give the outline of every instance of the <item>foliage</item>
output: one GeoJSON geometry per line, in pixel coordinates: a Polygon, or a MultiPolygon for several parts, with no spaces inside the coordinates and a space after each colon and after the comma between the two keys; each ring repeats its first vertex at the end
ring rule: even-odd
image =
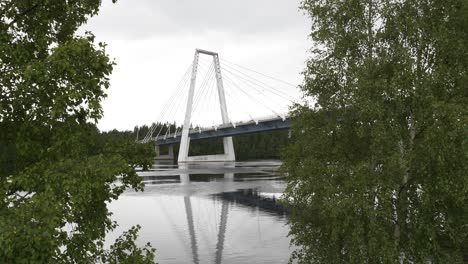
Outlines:
{"type": "Polygon", "coordinates": [[[139,166],[144,170],[146,170],[152,166],[154,162],[154,158],[156,155],[154,142],[144,143],[139,143],[135,142],[135,137],[132,132],[128,131],[119,131],[114,129],[114,130],[108,132],[104,132],[100,134],[100,140],[105,152],[108,153],[115,153],[120,155],[124,157],[132,168],[139,166]]]}
{"type": "MultiPolygon", "coordinates": [[[[270,132],[258,133],[241,135],[233,137],[233,142],[237,161],[265,159],[279,159],[281,155],[281,152],[288,142],[288,131],[274,131],[270,132]]],[[[202,155],[219,154],[224,153],[222,138],[210,139],[191,142],[189,152],[190,155],[202,155]]]]}
{"type": "Polygon", "coordinates": [[[155,249],[153,249],[149,243],[143,248],[138,248],[134,242],[137,238],[137,234],[141,227],[137,226],[138,227],[133,227],[118,238],[115,243],[111,246],[109,251],[102,257],[101,261],[104,263],[117,264],[117,263],[126,264],[132,264],[136,263],[145,264],[149,264],[153,263],[155,249]]]}
{"type": "Polygon", "coordinates": [[[296,106],[293,111],[293,142],[286,152],[284,169],[288,172],[286,198],[292,205],[291,230],[292,242],[299,247],[291,258],[303,263],[407,263],[424,263],[431,259],[435,263],[462,263],[468,241],[468,135],[468,93],[468,2],[464,0],[433,1],[429,0],[374,0],[364,1],[348,0],[332,1],[304,0],[301,7],[312,19],[312,55],[308,62],[302,89],[305,97],[315,100],[315,105],[308,107],[296,106]]]}
{"type": "MultiPolygon", "coordinates": [[[[106,204],[116,199],[129,186],[141,191],[143,186],[132,167],[128,165],[130,156],[99,147],[99,133],[94,124],[102,115],[101,102],[109,85],[108,78],[112,70],[113,64],[105,53],[105,44],[94,44],[94,37],[90,32],[81,37],[74,34],[77,28],[98,12],[100,1],[89,0],[77,1],[52,0],[48,1],[27,0],[23,1],[9,0],[0,2],[0,205],[0,263],[94,263],[104,256],[111,256],[102,248],[105,234],[117,226],[111,219],[106,204]],[[116,178],[121,175],[121,183],[116,185],[116,178]]],[[[135,255],[149,253],[148,249],[142,251],[131,245],[136,236],[133,228],[129,235],[122,238],[132,240],[118,242],[120,253],[128,245],[125,251],[130,259],[150,260],[135,255]]],[[[119,255],[119,262],[126,257],[119,255]]]]}
{"type": "Polygon", "coordinates": [[[282,152],[289,142],[288,133],[290,133],[286,130],[278,130],[280,131],[275,131],[242,135],[234,137],[233,138],[234,145],[236,153],[236,159],[240,161],[245,160],[272,159],[280,159],[282,152]]]}

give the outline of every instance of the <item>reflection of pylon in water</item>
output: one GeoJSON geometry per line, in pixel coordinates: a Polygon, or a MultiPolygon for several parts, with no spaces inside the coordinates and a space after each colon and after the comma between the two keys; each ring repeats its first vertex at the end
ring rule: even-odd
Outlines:
{"type": "Polygon", "coordinates": [[[190,198],[189,196],[185,196],[184,199],[186,213],[188,226],[190,237],[192,253],[193,261],[194,264],[198,264],[199,263],[198,252],[197,243],[195,233],[193,218],[192,208],[190,198]]]}
{"type": "MultiPolygon", "coordinates": [[[[224,243],[227,226],[227,220],[229,208],[229,204],[226,200],[222,200],[222,206],[219,227],[217,236],[217,240],[215,258],[215,263],[220,264],[222,260],[222,254],[224,247],[224,243]]],[[[187,220],[188,227],[190,238],[192,253],[193,264],[198,264],[199,262],[198,249],[196,237],[192,206],[191,203],[190,196],[184,196],[184,201],[187,220]]],[[[224,177],[228,179],[233,179],[233,173],[225,173],[224,177]]],[[[183,175],[188,177],[190,175],[183,175]]]]}
{"type": "Polygon", "coordinates": [[[222,203],[221,217],[219,229],[217,242],[216,249],[215,264],[220,264],[222,260],[222,254],[224,246],[225,234],[227,226],[228,207],[229,203],[223,200],[222,203]]]}

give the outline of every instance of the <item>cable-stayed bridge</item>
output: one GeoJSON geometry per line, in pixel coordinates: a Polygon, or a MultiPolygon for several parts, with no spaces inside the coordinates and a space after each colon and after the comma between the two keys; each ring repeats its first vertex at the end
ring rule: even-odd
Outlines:
{"type": "MultiPolygon", "coordinates": [[[[206,139],[225,137],[246,134],[278,130],[289,129],[290,127],[290,121],[289,117],[282,118],[284,117],[271,116],[271,117],[262,118],[256,121],[251,120],[247,121],[242,121],[235,123],[223,124],[216,127],[212,127],[192,129],[189,132],[189,136],[191,141],[206,139]]],[[[182,134],[181,132],[177,132],[155,138],[153,139],[157,141],[158,145],[170,145],[180,143],[182,134]]]]}
{"type": "Polygon", "coordinates": [[[157,141],[157,151],[161,145],[169,145],[169,156],[173,155],[173,145],[180,143],[178,163],[206,161],[235,161],[235,154],[232,140],[232,136],[244,134],[289,129],[290,121],[287,112],[290,105],[298,102],[298,93],[296,85],[288,83],[278,79],[224,60],[222,67],[217,53],[200,49],[196,49],[193,62],[188,68],[174,92],[164,107],[158,118],[158,123],[153,123],[145,137],[138,142],[157,141]],[[224,154],[201,156],[189,156],[188,152],[191,141],[211,138],[223,138],[224,154]],[[182,126],[174,125],[175,129],[171,131],[169,124],[177,124],[179,120],[183,120],[182,126]],[[202,75],[201,82],[197,84],[198,75],[202,75]],[[205,58],[212,57],[211,61],[205,58]],[[161,133],[165,127],[165,133],[161,133]]]}

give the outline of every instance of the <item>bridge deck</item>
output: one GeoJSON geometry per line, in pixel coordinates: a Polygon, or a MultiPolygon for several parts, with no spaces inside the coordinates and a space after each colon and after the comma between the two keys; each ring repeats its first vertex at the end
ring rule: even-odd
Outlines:
{"type": "MultiPolygon", "coordinates": [[[[220,126],[216,128],[211,128],[198,130],[194,130],[190,131],[189,136],[191,141],[214,138],[233,136],[252,133],[263,132],[278,130],[285,130],[291,128],[291,123],[289,117],[287,117],[283,120],[282,118],[272,118],[264,120],[259,120],[258,123],[254,121],[243,122],[235,124],[235,126],[232,124],[225,124],[220,126]]],[[[181,134],[180,132],[176,134],[174,133],[168,135],[164,137],[153,138],[152,140],[156,141],[160,145],[170,145],[179,143],[181,139],[181,134]]]]}

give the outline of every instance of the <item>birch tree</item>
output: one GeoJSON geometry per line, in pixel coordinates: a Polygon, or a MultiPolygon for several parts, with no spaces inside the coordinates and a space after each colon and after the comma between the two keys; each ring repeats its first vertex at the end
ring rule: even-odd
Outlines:
{"type": "Polygon", "coordinates": [[[462,263],[464,254],[468,253],[468,158],[468,2],[464,0],[433,1],[429,0],[370,0],[366,1],[348,0],[304,0],[301,5],[302,10],[309,15],[312,22],[311,33],[312,47],[301,88],[305,97],[315,104],[293,107],[293,138],[285,156],[284,170],[288,171],[286,201],[292,205],[291,230],[292,243],[298,246],[292,257],[302,263],[420,263],[431,260],[435,263],[462,263]]]}

